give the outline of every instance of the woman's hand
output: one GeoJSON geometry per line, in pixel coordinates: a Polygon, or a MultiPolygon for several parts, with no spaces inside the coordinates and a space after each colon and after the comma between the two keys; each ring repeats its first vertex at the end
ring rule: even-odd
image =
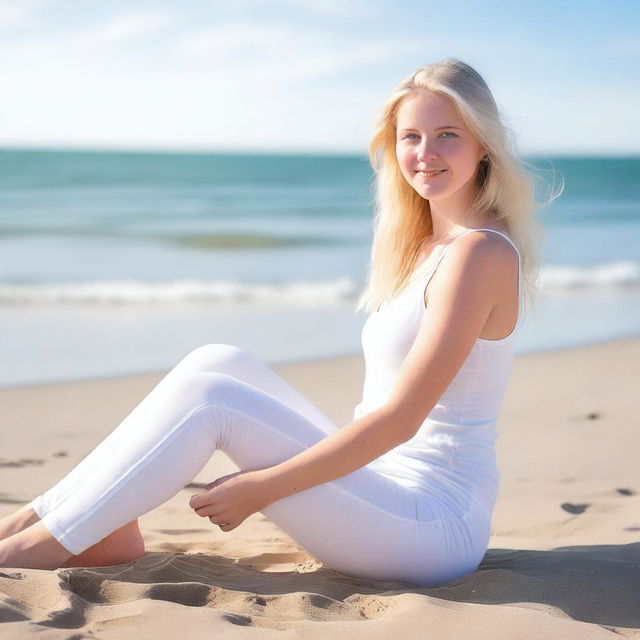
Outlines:
{"type": "Polygon", "coordinates": [[[254,470],[241,471],[222,477],[207,485],[205,491],[191,497],[189,504],[200,517],[208,517],[211,522],[219,526],[222,531],[228,532],[240,525],[248,516],[259,511],[276,499],[269,482],[270,477],[263,468],[254,470]]]}

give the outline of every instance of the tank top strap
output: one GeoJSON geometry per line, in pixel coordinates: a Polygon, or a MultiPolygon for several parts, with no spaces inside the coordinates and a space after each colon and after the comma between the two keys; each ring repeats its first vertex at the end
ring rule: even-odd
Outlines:
{"type": "Polygon", "coordinates": [[[486,228],[471,228],[464,231],[459,234],[454,236],[454,240],[471,232],[476,231],[487,231],[501,235],[504,238],[512,245],[520,259],[520,253],[517,247],[513,241],[504,233],[500,231],[494,229],[486,228]]]}
{"type": "MultiPolygon", "coordinates": [[[[422,288],[422,302],[424,306],[424,297],[429,283],[443,259],[449,247],[453,244],[455,240],[472,232],[477,231],[487,231],[499,234],[507,240],[513,247],[518,257],[518,296],[520,300],[522,293],[521,268],[521,258],[519,250],[513,241],[504,233],[495,229],[485,228],[470,228],[453,236],[452,241],[446,244],[437,259],[428,272],[428,276],[422,288]]],[[[518,321],[520,318],[520,313],[519,316],[518,321]]]]}

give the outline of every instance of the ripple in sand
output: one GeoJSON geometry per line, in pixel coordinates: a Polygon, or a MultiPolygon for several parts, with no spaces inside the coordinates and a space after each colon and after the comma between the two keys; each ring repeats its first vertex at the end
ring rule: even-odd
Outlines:
{"type": "MultiPolygon", "coordinates": [[[[163,554],[152,553],[137,561],[126,565],[100,568],[65,569],[59,572],[69,596],[55,606],[57,610],[47,624],[54,621],[61,628],[70,628],[82,621],[84,608],[77,605],[82,601],[86,606],[105,605],[121,605],[132,601],[153,600],[170,602],[184,606],[217,609],[226,621],[237,625],[270,628],[292,621],[309,620],[354,621],[369,620],[383,615],[390,607],[377,593],[363,593],[362,589],[374,591],[389,590],[391,583],[377,585],[368,580],[362,582],[334,571],[322,568],[303,577],[294,571],[276,574],[257,570],[243,563],[226,558],[199,555],[163,554]]],[[[295,551],[290,554],[267,554],[258,557],[264,562],[273,562],[278,557],[282,560],[300,559],[295,551]]]]}
{"type": "Polygon", "coordinates": [[[29,620],[29,616],[23,611],[25,607],[20,602],[5,596],[0,604],[0,622],[17,622],[29,620]]]}

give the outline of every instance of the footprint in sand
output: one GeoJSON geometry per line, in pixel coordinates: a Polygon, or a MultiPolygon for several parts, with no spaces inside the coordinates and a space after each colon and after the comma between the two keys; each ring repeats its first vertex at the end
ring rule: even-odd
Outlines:
{"type": "Polygon", "coordinates": [[[194,529],[155,529],[154,531],[158,533],[169,535],[196,534],[201,533],[209,531],[209,528],[202,528],[198,529],[192,528],[194,529]]]}
{"type": "Polygon", "coordinates": [[[240,626],[249,626],[253,624],[253,620],[249,616],[227,612],[222,615],[222,618],[231,623],[240,626]]]}
{"type": "Polygon", "coordinates": [[[590,420],[600,419],[602,416],[602,414],[594,411],[589,413],[578,416],[574,416],[568,419],[573,420],[581,420],[585,419],[590,420]]]}
{"type": "Polygon", "coordinates": [[[207,483],[205,483],[191,482],[184,487],[184,489],[193,488],[198,488],[202,489],[207,487],[207,483]]]}
{"type": "Polygon", "coordinates": [[[584,512],[590,505],[589,503],[578,504],[568,503],[562,503],[561,508],[570,513],[575,514],[580,514],[584,512]]]}
{"type": "Polygon", "coordinates": [[[0,458],[0,467],[13,467],[15,468],[27,466],[39,466],[45,463],[45,460],[41,459],[31,459],[23,458],[19,460],[7,460],[0,458]]]}
{"type": "Polygon", "coordinates": [[[0,577],[15,580],[20,580],[24,578],[24,574],[20,573],[15,573],[11,574],[0,571],[0,577]]]}

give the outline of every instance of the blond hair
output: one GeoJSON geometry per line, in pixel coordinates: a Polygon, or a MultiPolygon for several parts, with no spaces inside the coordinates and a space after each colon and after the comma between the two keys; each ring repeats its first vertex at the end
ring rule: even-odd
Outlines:
{"type": "Polygon", "coordinates": [[[367,285],[357,302],[356,310],[363,308],[370,312],[378,308],[384,300],[392,297],[402,290],[415,267],[423,242],[434,234],[429,201],[421,197],[404,178],[396,158],[396,126],[398,110],[403,100],[418,91],[427,91],[450,99],[457,108],[463,121],[487,152],[488,159],[479,163],[475,179],[475,186],[468,213],[472,217],[489,213],[496,221],[502,220],[521,255],[523,298],[527,307],[536,300],[538,287],[539,249],[544,232],[534,216],[536,208],[543,205],[535,202],[533,177],[524,169],[524,162],[519,159],[512,131],[502,123],[496,104],[489,88],[477,71],[455,57],[421,67],[400,83],[380,111],[369,146],[369,160],[375,172],[375,203],[374,234],[367,285]]]}

